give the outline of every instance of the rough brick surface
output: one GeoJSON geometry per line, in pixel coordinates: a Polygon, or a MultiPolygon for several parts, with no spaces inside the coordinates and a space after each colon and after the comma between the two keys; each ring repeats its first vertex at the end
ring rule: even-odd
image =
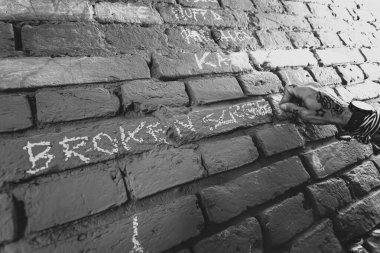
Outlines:
{"type": "Polygon", "coordinates": [[[238,252],[252,252],[261,253],[263,252],[262,243],[262,238],[260,225],[255,218],[249,218],[235,225],[231,226],[217,234],[202,240],[194,246],[194,253],[207,253],[211,252],[215,253],[238,252]]]}
{"type": "Polygon", "coordinates": [[[236,137],[225,140],[221,140],[217,141],[202,143],[200,146],[200,150],[202,154],[203,163],[207,170],[209,174],[213,174],[233,169],[250,163],[256,160],[259,156],[257,149],[253,143],[251,137],[247,136],[243,136],[241,137],[236,137]]]}
{"type": "Polygon", "coordinates": [[[14,33],[12,24],[0,22],[0,32],[1,36],[0,41],[0,45],[1,49],[2,49],[0,53],[0,57],[12,56],[15,52],[14,53],[15,50],[14,33]]]}
{"type": "Polygon", "coordinates": [[[361,50],[365,57],[368,62],[375,62],[380,63],[380,48],[370,48],[372,49],[365,48],[361,49],[361,50]]]}
{"type": "Polygon", "coordinates": [[[189,0],[179,0],[179,4],[180,4],[187,7],[205,8],[220,8],[220,6],[218,0],[199,1],[189,0]]]}
{"type": "Polygon", "coordinates": [[[178,185],[200,178],[206,173],[201,166],[201,158],[199,154],[195,153],[193,149],[184,147],[179,149],[171,149],[160,151],[153,151],[144,155],[139,159],[134,161],[130,164],[126,164],[124,169],[127,175],[127,180],[131,188],[133,194],[136,198],[140,199],[172,187],[178,185]]]}
{"type": "Polygon", "coordinates": [[[354,65],[348,65],[344,66],[338,66],[337,69],[341,75],[346,84],[363,82],[365,77],[363,72],[358,66],[354,65]]]}
{"type": "Polygon", "coordinates": [[[328,47],[342,47],[343,45],[343,44],[336,32],[330,31],[318,31],[316,33],[323,46],[328,47]]]}
{"type": "Polygon", "coordinates": [[[219,78],[215,78],[205,79],[205,78],[194,80],[190,80],[186,82],[188,91],[191,97],[194,104],[207,104],[220,101],[240,98],[245,96],[237,81],[235,77],[221,77],[219,78]]]}
{"type": "Polygon", "coordinates": [[[177,57],[173,58],[158,55],[154,55],[153,57],[152,76],[163,79],[173,79],[195,75],[221,73],[235,73],[252,71],[253,69],[249,62],[248,54],[244,52],[234,52],[228,55],[221,52],[203,52],[191,54],[189,53],[182,54],[177,57]]]}
{"type": "Polygon", "coordinates": [[[103,88],[68,88],[70,89],[52,90],[42,90],[36,93],[37,119],[41,122],[54,122],[75,120],[93,117],[110,116],[115,115],[119,109],[120,103],[116,95],[111,94],[109,91],[103,88]]]}
{"type": "Polygon", "coordinates": [[[112,206],[119,205],[128,200],[122,179],[114,163],[109,165],[97,165],[82,171],[59,176],[55,176],[38,180],[32,184],[21,185],[14,193],[16,198],[24,202],[26,215],[28,219],[27,231],[37,231],[73,220],[102,211],[112,206]]]}
{"type": "Polygon", "coordinates": [[[373,98],[380,96],[380,84],[375,82],[369,81],[365,81],[367,82],[356,84],[355,84],[343,87],[337,87],[336,90],[338,94],[342,97],[346,97],[346,99],[350,100],[354,99],[359,100],[365,100],[373,98]]]}
{"type": "Polygon", "coordinates": [[[252,23],[257,27],[259,27],[263,29],[279,29],[300,30],[304,30],[308,31],[311,30],[309,23],[308,23],[304,17],[300,16],[287,15],[283,14],[267,13],[264,13],[255,15],[258,18],[252,23]]]}
{"type": "Polygon", "coordinates": [[[17,230],[16,215],[16,210],[12,198],[6,194],[1,193],[0,196],[0,242],[9,241],[15,239],[17,230]]]}
{"type": "Polygon", "coordinates": [[[302,2],[284,1],[283,2],[284,6],[286,9],[288,14],[299,16],[306,16],[311,14],[309,9],[306,4],[302,2]]]}
{"type": "Polygon", "coordinates": [[[341,177],[346,180],[351,190],[355,197],[361,197],[367,194],[374,188],[380,185],[380,174],[379,172],[372,162],[364,162],[364,163],[343,174],[341,177]]]}
{"type": "Polygon", "coordinates": [[[361,200],[340,211],[339,212],[334,221],[334,226],[338,232],[340,237],[344,240],[348,240],[352,238],[370,231],[373,228],[380,222],[380,191],[376,191],[367,196],[361,200]]]}
{"type": "MultiPolygon", "coordinates": [[[[187,27],[179,26],[181,27],[166,28],[164,31],[167,37],[167,41],[168,47],[175,47],[186,50],[191,52],[208,51],[216,51],[218,46],[211,36],[211,32],[208,28],[192,27],[187,27]]],[[[154,29],[158,32],[158,35],[162,35],[159,37],[164,39],[163,43],[160,44],[165,47],[165,37],[163,37],[163,32],[158,28],[154,29]]],[[[136,43],[140,40],[136,39],[136,43]]]]}
{"type": "Polygon", "coordinates": [[[239,81],[245,93],[245,94],[254,96],[257,95],[265,95],[282,91],[282,84],[279,78],[274,74],[270,72],[260,72],[256,71],[251,74],[242,75],[238,77],[238,81],[239,81]]]}
{"type": "Polygon", "coordinates": [[[221,40],[217,41],[219,46],[223,49],[228,50],[238,51],[242,49],[256,50],[256,49],[260,48],[259,43],[256,38],[251,31],[247,30],[226,29],[224,30],[213,30],[212,33],[217,36],[220,32],[220,39],[221,40]]]}
{"type": "Polygon", "coordinates": [[[18,95],[2,95],[0,98],[0,132],[4,132],[15,131],[28,128],[33,126],[32,114],[30,106],[28,100],[26,96],[18,95]]]}
{"type": "Polygon", "coordinates": [[[316,68],[311,68],[309,69],[313,76],[317,82],[323,85],[338,85],[342,83],[342,80],[334,68],[330,67],[314,67],[316,68]]]}
{"type": "Polygon", "coordinates": [[[379,79],[380,79],[380,65],[372,63],[364,63],[366,64],[361,64],[360,67],[363,71],[366,77],[367,78],[372,80],[379,79]]]}
{"type": "Polygon", "coordinates": [[[270,246],[281,244],[287,241],[298,233],[304,230],[310,226],[313,222],[313,215],[312,210],[304,207],[304,197],[302,193],[296,196],[285,200],[276,205],[269,208],[265,210],[260,214],[259,218],[263,226],[264,237],[266,235],[266,241],[270,246]]]}
{"type": "Polygon", "coordinates": [[[314,3],[308,3],[309,8],[313,16],[314,16],[322,18],[331,18],[333,17],[332,12],[327,5],[318,4],[314,3]]]}
{"type": "Polygon", "coordinates": [[[285,84],[286,85],[304,85],[309,83],[314,82],[314,80],[310,73],[305,70],[301,69],[291,69],[287,70],[282,70],[277,73],[281,76],[280,77],[285,84]]]}
{"type": "Polygon", "coordinates": [[[309,18],[311,17],[307,18],[307,19],[311,25],[313,29],[313,30],[322,31],[332,31],[334,32],[348,30],[351,28],[349,24],[346,21],[334,18],[309,18]]]}
{"type": "Polygon", "coordinates": [[[293,157],[287,160],[278,162],[254,172],[242,176],[223,185],[213,186],[202,190],[201,195],[202,201],[206,209],[209,219],[213,222],[222,222],[234,217],[244,211],[249,207],[253,207],[261,204],[283,193],[291,188],[301,184],[309,179],[309,176],[303,167],[301,162],[297,157],[293,157]]]}
{"type": "Polygon", "coordinates": [[[331,220],[324,220],[317,224],[302,234],[293,241],[289,253],[317,252],[320,253],[339,253],[343,250],[341,245],[339,241],[334,234],[333,228],[331,220]]]}
{"type": "Polygon", "coordinates": [[[92,9],[90,2],[85,0],[80,2],[76,0],[67,0],[63,2],[55,2],[48,0],[25,1],[23,0],[3,0],[0,4],[0,20],[10,20],[23,21],[30,20],[73,21],[91,21],[93,16],[92,9]]]}
{"type": "Polygon", "coordinates": [[[326,49],[316,50],[316,52],[322,63],[326,66],[335,64],[354,63],[361,63],[365,62],[363,57],[357,49],[343,48],[335,48],[333,49],[326,49]]]}
{"type": "Polygon", "coordinates": [[[137,80],[135,81],[125,82],[122,86],[121,90],[124,108],[128,109],[132,104],[135,111],[149,112],[157,110],[161,105],[170,107],[174,107],[185,106],[189,103],[189,99],[186,92],[184,82],[161,82],[142,80],[137,80]]]}
{"type": "Polygon", "coordinates": [[[301,155],[303,159],[307,165],[311,170],[313,176],[317,178],[323,178],[346,167],[347,166],[357,162],[358,161],[363,160],[368,157],[372,154],[372,150],[370,146],[361,144],[355,141],[348,142],[338,142],[321,147],[315,150],[310,151],[305,153],[301,155]]]}
{"type": "Polygon", "coordinates": [[[145,78],[150,78],[150,73],[146,62],[138,56],[123,56],[121,57],[110,57],[106,58],[100,57],[90,57],[74,58],[76,57],[49,58],[45,57],[37,58],[32,57],[28,58],[22,58],[6,59],[0,60],[0,90],[27,88],[33,88],[47,86],[55,86],[71,84],[88,83],[114,81],[134,79],[145,78]],[[19,74],[13,76],[14,71],[19,74]]]}
{"type": "Polygon", "coordinates": [[[285,12],[284,8],[282,4],[279,0],[253,0],[253,2],[257,7],[257,9],[261,12],[268,12],[283,13],[285,12]]]}
{"type": "Polygon", "coordinates": [[[307,190],[312,200],[316,210],[319,216],[325,216],[331,214],[337,210],[340,209],[350,203],[352,200],[349,189],[343,180],[338,178],[333,178],[326,181],[314,184],[307,187],[307,190]]]}
{"type": "Polygon", "coordinates": [[[225,7],[233,9],[238,9],[246,11],[249,10],[253,8],[253,4],[252,4],[251,0],[221,0],[221,4],[225,7]]]}
{"type": "Polygon", "coordinates": [[[309,32],[290,32],[286,33],[288,34],[290,40],[294,45],[297,48],[315,48],[320,46],[321,44],[319,40],[315,37],[313,33],[309,32]]]}
{"type": "Polygon", "coordinates": [[[334,125],[321,125],[307,124],[299,128],[299,131],[306,137],[307,141],[315,141],[335,136],[337,129],[334,125]]]}
{"type": "Polygon", "coordinates": [[[255,131],[255,140],[258,146],[265,156],[269,156],[289,150],[301,147],[305,144],[303,139],[297,130],[294,125],[276,125],[272,127],[266,127],[266,128],[255,131]]]}
{"type": "Polygon", "coordinates": [[[346,46],[357,48],[359,48],[363,46],[365,47],[369,47],[373,46],[369,36],[372,36],[369,34],[367,35],[366,33],[358,31],[353,31],[345,32],[343,31],[338,33],[339,36],[346,46]]]}
{"type": "Polygon", "coordinates": [[[261,43],[265,49],[269,50],[282,49],[289,49],[287,50],[293,49],[292,43],[290,41],[287,37],[286,33],[283,31],[258,31],[257,34],[258,38],[259,38],[261,43]]]}

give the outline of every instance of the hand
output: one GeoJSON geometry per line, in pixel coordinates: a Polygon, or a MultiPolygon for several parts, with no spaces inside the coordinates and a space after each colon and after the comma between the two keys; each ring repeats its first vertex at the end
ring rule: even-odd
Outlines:
{"type": "Polygon", "coordinates": [[[280,103],[280,107],[283,111],[290,112],[302,119],[303,121],[315,124],[334,124],[340,127],[346,126],[352,114],[347,104],[335,96],[328,93],[319,88],[311,87],[316,85],[314,82],[306,86],[296,86],[290,85],[285,87],[285,93],[280,103]]]}

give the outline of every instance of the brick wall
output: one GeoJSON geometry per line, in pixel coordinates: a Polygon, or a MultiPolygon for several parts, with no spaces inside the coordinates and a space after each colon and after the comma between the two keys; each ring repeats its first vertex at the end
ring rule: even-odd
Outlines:
{"type": "Polygon", "coordinates": [[[354,237],[364,237],[380,223],[380,157],[372,154],[372,147],[353,141],[347,142],[335,140],[336,127],[306,125],[280,110],[278,105],[285,84],[301,85],[315,81],[344,100],[358,99],[376,103],[380,93],[380,5],[374,0],[140,0],[133,1],[49,0],[1,0],[0,7],[0,253],[127,252],[141,253],[316,252],[341,252],[354,237]]]}

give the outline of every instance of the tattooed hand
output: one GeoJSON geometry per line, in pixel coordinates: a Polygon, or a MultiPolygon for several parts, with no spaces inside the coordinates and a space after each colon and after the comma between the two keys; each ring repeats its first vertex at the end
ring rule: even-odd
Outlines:
{"type": "Polygon", "coordinates": [[[335,96],[328,93],[319,88],[314,87],[317,83],[312,83],[305,86],[286,86],[284,95],[280,103],[280,108],[285,111],[296,115],[304,121],[315,124],[334,124],[341,127],[345,126],[348,122],[351,116],[351,112],[348,108],[348,104],[344,102],[335,96]]]}

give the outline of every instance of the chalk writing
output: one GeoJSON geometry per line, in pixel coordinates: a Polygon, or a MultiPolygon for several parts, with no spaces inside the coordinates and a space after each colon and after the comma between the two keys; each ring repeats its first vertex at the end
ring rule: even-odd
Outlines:
{"type": "Polygon", "coordinates": [[[221,15],[214,11],[209,9],[188,8],[183,8],[180,6],[175,8],[171,8],[171,10],[177,20],[188,21],[195,21],[195,22],[207,20],[208,18],[212,18],[215,20],[219,21],[223,20],[221,16],[221,15]]]}
{"type": "Polygon", "coordinates": [[[27,150],[29,156],[29,160],[32,164],[32,168],[29,170],[27,170],[27,173],[32,174],[34,174],[40,171],[47,169],[49,167],[49,163],[56,157],[54,155],[47,153],[50,151],[51,147],[51,143],[46,141],[41,142],[37,143],[31,143],[28,141],[26,146],[23,147],[24,150],[27,150]],[[40,146],[45,146],[46,148],[45,150],[36,155],[35,156],[32,150],[34,147],[38,147],[40,146]],[[44,166],[39,167],[41,168],[36,168],[36,162],[42,159],[46,159],[44,166]]]}
{"type": "Polygon", "coordinates": [[[195,130],[192,122],[189,116],[187,114],[186,119],[188,121],[181,121],[177,119],[174,122],[174,126],[177,133],[181,138],[182,136],[180,126],[181,128],[181,126],[193,132],[197,131],[195,130]]]}
{"type": "Polygon", "coordinates": [[[81,160],[86,163],[88,163],[90,162],[90,158],[86,157],[83,155],[76,152],[75,150],[86,145],[87,140],[88,142],[88,137],[86,136],[82,137],[76,137],[70,138],[64,137],[63,141],[59,142],[63,147],[63,151],[65,155],[65,161],[66,161],[73,156],[77,157],[81,160]],[[78,143],[70,148],[70,142],[75,142],[77,141],[81,141],[78,143]]]}
{"type": "Polygon", "coordinates": [[[187,28],[181,27],[181,31],[180,33],[181,35],[185,40],[188,44],[199,43],[205,43],[210,40],[202,33],[196,30],[189,29],[187,28]]]}
{"type": "Polygon", "coordinates": [[[138,233],[138,218],[136,215],[133,219],[133,233],[132,242],[134,246],[132,250],[128,253],[144,253],[144,250],[140,243],[137,239],[138,233]]]}
{"type": "Polygon", "coordinates": [[[251,40],[252,40],[255,38],[251,35],[244,31],[232,31],[226,30],[224,31],[222,30],[220,31],[221,35],[221,40],[227,41],[238,42],[243,42],[251,40]]]}
{"type": "Polygon", "coordinates": [[[94,137],[92,141],[93,141],[94,150],[105,153],[111,155],[118,153],[118,143],[116,139],[112,139],[108,134],[103,133],[99,133],[94,137]],[[106,137],[111,143],[113,147],[113,149],[112,150],[108,150],[100,147],[99,146],[98,142],[103,138],[101,137],[106,137]]]}
{"type": "Polygon", "coordinates": [[[213,53],[209,52],[205,52],[199,55],[197,54],[194,54],[195,61],[199,69],[203,69],[208,66],[215,69],[222,68],[236,67],[242,70],[249,68],[250,66],[248,58],[245,54],[244,52],[235,52],[227,55],[219,52],[213,53]]]}

